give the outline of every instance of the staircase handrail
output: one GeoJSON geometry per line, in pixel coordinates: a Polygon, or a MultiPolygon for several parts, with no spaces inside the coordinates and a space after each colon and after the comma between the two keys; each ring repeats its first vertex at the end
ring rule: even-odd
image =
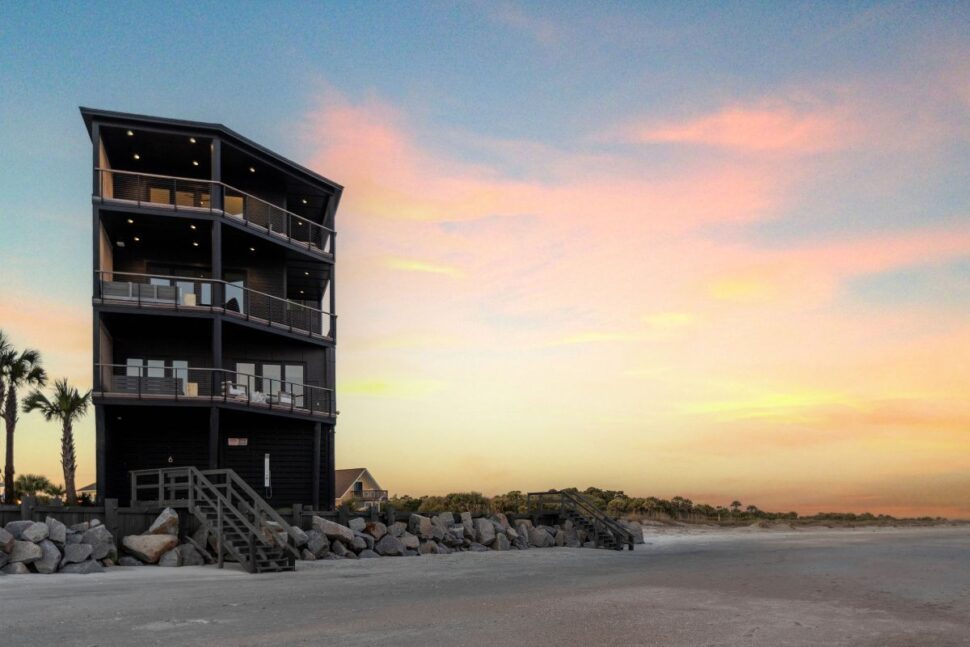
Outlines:
{"type": "Polygon", "coordinates": [[[634,542],[633,534],[625,528],[618,522],[614,519],[600,510],[598,506],[586,496],[578,492],[572,492],[564,490],[560,492],[564,499],[568,499],[577,507],[583,508],[586,513],[591,515],[609,530],[615,534],[620,536],[624,543],[632,546],[634,542]]]}
{"type": "Polygon", "coordinates": [[[239,497],[239,501],[247,507],[257,520],[260,512],[287,531],[288,542],[284,547],[299,559],[299,554],[295,547],[299,539],[292,526],[273,508],[266,503],[233,469],[218,469],[216,470],[204,470],[202,474],[221,474],[226,476],[227,480],[231,482],[234,487],[242,491],[249,499],[239,497]]]}

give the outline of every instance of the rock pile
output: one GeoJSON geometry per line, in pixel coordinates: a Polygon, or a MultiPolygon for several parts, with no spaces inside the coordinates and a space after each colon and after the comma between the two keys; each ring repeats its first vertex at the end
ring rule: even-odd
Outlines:
{"type": "Polygon", "coordinates": [[[0,530],[0,575],[67,573],[84,574],[104,571],[104,567],[116,564],[118,560],[115,539],[103,524],[97,519],[68,527],[56,519],[49,517],[43,522],[25,521],[12,521],[0,530]]]}
{"type": "Polygon", "coordinates": [[[385,556],[411,556],[431,554],[446,554],[463,551],[482,552],[562,546],[573,547],[595,547],[594,543],[583,529],[574,527],[570,520],[559,526],[534,526],[531,521],[521,519],[510,522],[504,514],[475,518],[467,511],[456,516],[451,511],[432,516],[411,514],[407,522],[397,522],[388,526],[378,521],[369,521],[359,518],[350,519],[348,527],[317,516],[312,517],[312,529],[306,532],[307,542],[302,548],[301,556],[303,560],[369,558],[385,556]]]}
{"type": "Polygon", "coordinates": [[[183,543],[179,543],[179,516],[172,508],[166,508],[159,515],[144,534],[125,536],[122,541],[122,548],[126,555],[121,558],[121,565],[130,566],[139,566],[145,564],[174,567],[203,565],[209,561],[203,549],[209,539],[204,528],[200,528],[191,540],[183,543]]]}

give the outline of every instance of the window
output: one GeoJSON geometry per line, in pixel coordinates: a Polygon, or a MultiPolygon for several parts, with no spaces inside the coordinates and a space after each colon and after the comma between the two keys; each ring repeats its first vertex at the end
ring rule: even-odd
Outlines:
{"type": "Polygon", "coordinates": [[[281,382],[282,377],[281,372],[281,365],[277,364],[262,364],[262,389],[265,393],[275,395],[280,391],[283,390],[281,382]]]}
{"type": "Polygon", "coordinates": [[[236,386],[244,385],[250,398],[253,394],[255,385],[255,372],[256,367],[254,363],[236,363],[236,386]]]}
{"type": "Polygon", "coordinates": [[[285,367],[285,379],[287,383],[284,390],[290,393],[293,397],[295,406],[303,407],[303,399],[304,369],[303,365],[286,364],[285,367]]]}
{"type": "Polygon", "coordinates": [[[180,393],[186,396],[186,386],[188,382],[189,373],[188,368],[188,362],[183,360],[173,360],[171,363],[174,377],[176,378],[180,393]]]}
{"type": "Polygon", "coordinates": [[[139,358],[130,358],[126,360],[126,375],[132,377],[140,377],[142,373],[143,360],[139,358]]]}
{"type": "Polygon", "coordinates": [[[146,373],[147,377],[153,377],[160,378],[165,376],[165,360],[157,360],[149,359],[147,362],[147,369],[146,373]]]}

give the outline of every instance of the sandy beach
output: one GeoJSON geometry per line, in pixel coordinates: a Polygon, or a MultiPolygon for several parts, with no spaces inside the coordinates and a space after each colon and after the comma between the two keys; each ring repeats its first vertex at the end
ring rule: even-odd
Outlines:
{"type": "Polygon", "coordinates": [[[14,643],[81,645],[474,645],[502,643],[668,645],[970,645],[970,527],[773,530],[692,528],[650,528],[634,553],[568,548],[353,561],[301,562],[297,573],[252,576],[231,568],[114,568],[100,575],[0,577],[0,635],[14,643]]]}

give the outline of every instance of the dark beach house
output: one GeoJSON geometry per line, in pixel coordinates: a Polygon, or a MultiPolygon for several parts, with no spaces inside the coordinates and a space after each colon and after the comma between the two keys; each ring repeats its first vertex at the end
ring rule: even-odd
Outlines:
{"type": "Polygon", "coordinates": [[[232,468],[275,507],[299,503],[327,507],[334,501],[335,351],[334,220],[343,187],[241,136],[222,125],[81,108],[92,143],[94,388],[96,409],[98,498],[130,499],[128,471],[189,465],[205,469],[232,468]]]}

